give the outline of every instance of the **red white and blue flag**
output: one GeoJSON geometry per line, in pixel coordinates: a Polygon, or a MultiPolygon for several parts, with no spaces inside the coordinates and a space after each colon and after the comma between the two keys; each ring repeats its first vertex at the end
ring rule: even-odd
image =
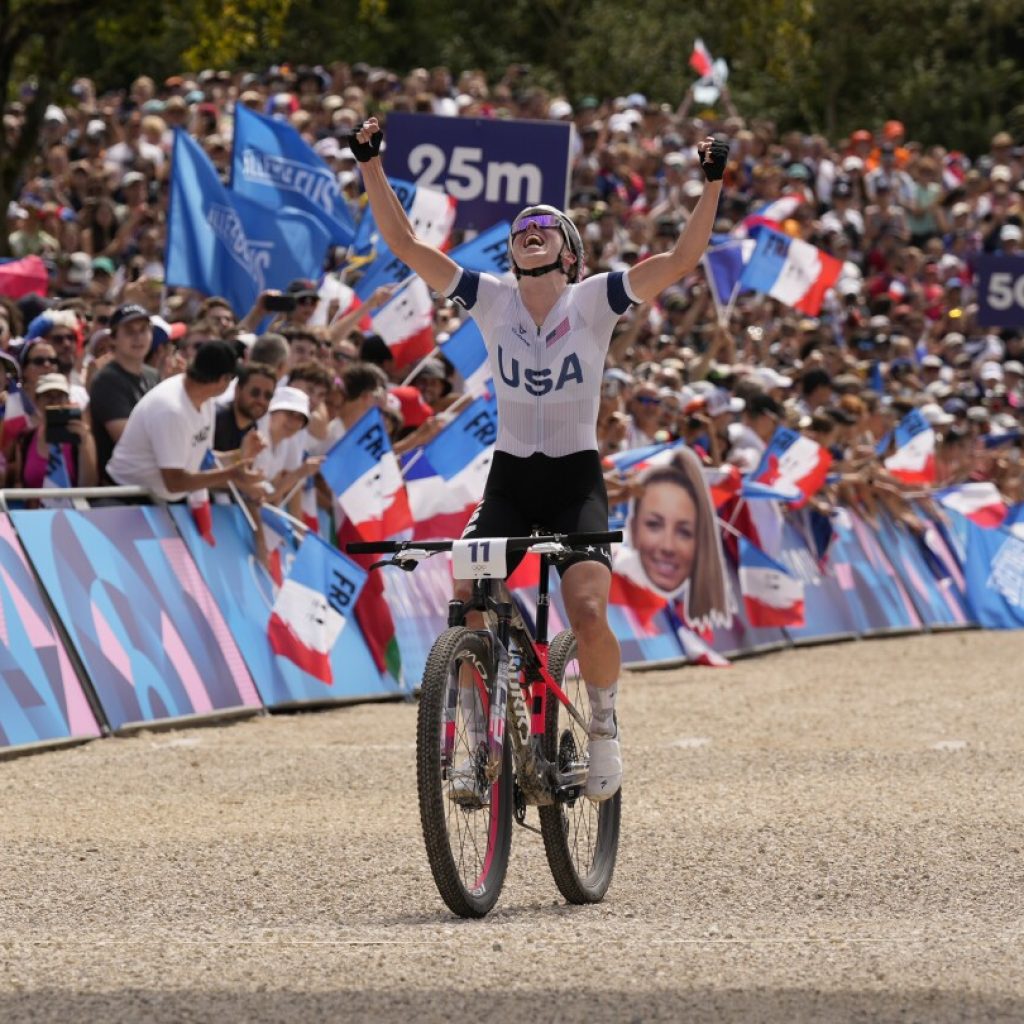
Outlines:
{"type": "Polygon", "coordinates": [[[795,193],[788,193],[763,205],[744,218],[730,233],[735,238],[753,241],[763,228],[778,230],[787,219],[791,218],[797,209],[807,201],[803,195],[795,193]]]}
{"type": "Polygon", "coordinates": [[[17,437],[28,429],[29,417],[34,410],[31,402],[16,382],[9,381],[6,401],[3,411],[2,428],[0,428],[0,447],[5,449],[14,442],[17,437]]]}
{"type": "Polygon", "coordinates": [[[906,484],[933,484],[936,479],[935,450],[936,442],[934,430],[917,409],[912,409],[895,428],[895,452],[884,460],[884,465],[893,477],[906,484]]]}
{"type": "Polygon", "coordinates": [[[292,525],[287,516],[274,506],[265,504],[260,507],[260,519],[268,562],[267,568],[276,585],[282,586],[290,564],[290,558],[297,548],[299,543],[292,525]]]}
{"type": "Polygon", "coordinates": [[[405,366],[424,358],[435,349],[435,341],[433,327],[434,307],[429,288],[420,277],[412,277],[404,287],[372,317],[372,331],[380,336],[388,346],[397,367],[405,366]]]}
{"type": "Polygon", "coordinates": [[[366,572],[340,552],[311,533],[306,537],[276,598],[268,624],[268,639],[275,654],[287,658],[311,675],[328,685],[333,683],[331,652],[355,604],[366,580],[366,572]]]}
{"type": "Polygon", "coordinates": [[[739,540],[739,583],[748,622],[752,627],[766,628],[804,625],[804,586],[801,580],[793,576],[783,567],[742,536],[739,540]]]}
{"type": "Polygon", "coordinates": [[[374,406],[328,450],[319,472],[336,496],[341,509],[362,540],[371,541],[386,539],[410,527],[412,520],[408,497],[397,461],[391,447],[380,410],[374,406]]]}
{"type": "Polygon", "coordinates": [[[968,482],[937,493],[936,497],[943,506],[958,512],[980,527],[993,528],[1002,526],[1008,517],[1009,509],[996,485],[991,482],[968,482]]]}
{"type": "Polygon", "coordinates": [[[800,507],[824,485],[832,459],[831,453],[816,442],[786,427],[778,427],[755,470],[743,481],[741,494],[745,498],[767,498],[790,502],[800,507]]]}
{"type": "MultiPolygon", "coordinates": [[[[389,183],[403,207],[418,238],[431,246],[445,250],[455,221],[457,203],[454,198],[441,190],[422,187],[410,182],[397,179],[389,179],[389,183]]],[[[391,258],[391,252],[382,245],[371,209],[367,205],[356,230],[353,251],[361,255],[378,250],[384,255],[391,258]]],[[[360,294],[367,294],[359,287],[360,294]]]]}
{"type": "Polygon", "coordinates": [[[706,77],[712,75],[713,65],[713,61],[709,51],[702,39],[698,37],[695,39],[692,51],[688,62],[690,67],[701,77],[706,77]]]}
{"type": "Polygon", "coordinates": [[[808,243],[766,228],[758,233],[757,243],[740,279],[740,287],[768,295],[811,316],[818,316],[826,292],[836,284],[842,267],[841,261],[808,243]]]}
{"type": "Polygon", "coordinates": [[[545,336],[545,346],[550,347],[555,344],[563,338],[570,332],[571,328],[569,317],[567,315],[560,323],[545,336]]]}
{"type": "Polygon", "coordinates": [[[405,477],[414,524],[412,537],[417,540],[459,537],[482,496],[492,458],[497,428],[496,398],[490,396],[477,399],[469,405],[428,444],[409,459],[405,477]]]}
{"type": "Polygon", "coordinates": [[[478,394],[484,391],[492,376],[486,349],[482,334],[474,321],[468,318],[443,342],[438,345],[441,353],[463,378],[466,384],[466,391],[473,394],[478,394]]]}

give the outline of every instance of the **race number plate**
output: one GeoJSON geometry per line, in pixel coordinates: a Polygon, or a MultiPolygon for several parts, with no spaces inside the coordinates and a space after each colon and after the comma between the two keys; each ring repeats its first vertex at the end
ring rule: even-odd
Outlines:
{"type": "Polygon", "coordinates": [[[491,578],[504,579],[508,575],[507,566],[507,540],[502,538],[476,540],[458,540],[452,544],[453,578],[470,580],[491,578]]]}

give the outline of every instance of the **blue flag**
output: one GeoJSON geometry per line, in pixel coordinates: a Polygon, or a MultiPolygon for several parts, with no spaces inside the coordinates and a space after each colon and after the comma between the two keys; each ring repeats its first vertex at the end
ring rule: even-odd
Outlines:
{"type": "Polygon", "coordinates": [[[175,131],[166,254],[166,283],[226,298],[239,317],[249,311],[261,291],[270,288],[283,288],[293,279],[319,276],[329,238],[317,220],[297,210],[273,210],[226,190],[205,153],[187,133],[180,129],[175,131]]]}
{"type": "Polygon", "coordinates": [[[483,337],[475,322],[467,319],[450,336],[448,340],[439,344],[440,352],[454,367],[466,382],[468,388],[472,390],[486,382],[490,376],[487,353],[483,337]]]}
{"type": "MultiPolygon", "coordinates": [[[[371,208],[367,203],[357,226],[352,244],[352,252],[358,255],[367,255],[383,247],[371,208]]],[[[417,189],[415,183],[392,178],[388,178],[390,185],[407,215],[410,213],[417,189]]]]}
{"type": "Polygon", "coordinates": [[[705,253],[704,261],[708,274],[708,278],[717,310],[724,310],[740,291],[740,282],[745,266],[755,248],[753,238],[744,240],[734,240],[710,249],[705,253]]]}
{"type": "Polygon", "coordinates": [[[474,459],[493,445],[497,435],[497,406],[495,396],[486,396],[477,399],[471,403],[424,447],[423,457],[440,477],[450,480],[469,465],[474,459]]]}
{"type": "Polygon", "coordinates": [[[369,265],[355,286],[354,291],[361,301],[367,301],[376,289],[384,285],[400,283],[413,276],[410,268],[392,252],[384,243],[380,242],[377,250],[378,255],[369,265]]]}
{"type": "Polygon", "coordinates": [[[489,273],[499,276],[509,272],[508,239],[511,225],[506,221],[500,221],[474,238],[454,248],[449,254],[458,265],[469,270],[489,273]]]}
{"type": "Polygon", "coordinates": [[[1024,540],[1007,530],[982,528],[956,513],[950,512],[951,516],[961,519],[967,534],[965,569],[967,604],[974,619],[984,628],[1011,629],[1024,627],[1024,540]]]}
{"type": "Polygon", "coordinates": [[[237,194],[276,210],[292,208],[308,213],[321,224],[333,244],[348,247],[355,237],[355,226],[339,187],[336,174],[312,149],[295,129],[286,123],[257,114],[241,104],[236,104],[231,171],[231,189],[237,194]]]}

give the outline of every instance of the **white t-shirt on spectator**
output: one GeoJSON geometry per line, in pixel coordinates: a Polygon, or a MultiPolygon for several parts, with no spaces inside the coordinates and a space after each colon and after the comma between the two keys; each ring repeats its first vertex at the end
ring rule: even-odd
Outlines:
{"type": "Polygon", "coordinates": [[[303,464],[305,453],[312,439],[308,435],[308,431],[304,428],[291,437],[283,440],[274,448],[270,443],[270,416],[268,412],[257,424],[257,429],[268,442],[267,446],[256,458],[253,463],[254,469],[262,472],[267,480],[273,482],[282,472],[296,469],[303,464]]]}
{"type": "Polygon", "coordinates": [[[188,472],[198,472],[212,444],[214,432],[215,402],[210,398],[198,410],[185,391],[185,374],[178,374],[160,383],[146,394],[133,409],[107,466],[108,475],[118,484],[148,488],[158,497],[167,501],[177,501],[186,497],[186,492],[176,493],[166,490],[161,469],[182,469],[188,472]]]}
{"type": "Polygon", "coordinates": [[[766,448],[765,442],[746,424],[738,423],[728,424],[727,432],[731,447],[728,454],[728,462],[739,466],[740,470],[746,473],[753,472],[757,467],[766,448]]]}

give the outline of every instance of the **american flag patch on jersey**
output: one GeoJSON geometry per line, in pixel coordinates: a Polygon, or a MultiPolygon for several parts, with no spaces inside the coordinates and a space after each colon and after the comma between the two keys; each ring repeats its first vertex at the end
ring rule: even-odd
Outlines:
{"type": "Polygon", "coordinates": [[[567,316],[558,326],[548,333],[545,340],[547,348],[559,341],[569,333],[570,329],[570,322],[567,316]]]}

